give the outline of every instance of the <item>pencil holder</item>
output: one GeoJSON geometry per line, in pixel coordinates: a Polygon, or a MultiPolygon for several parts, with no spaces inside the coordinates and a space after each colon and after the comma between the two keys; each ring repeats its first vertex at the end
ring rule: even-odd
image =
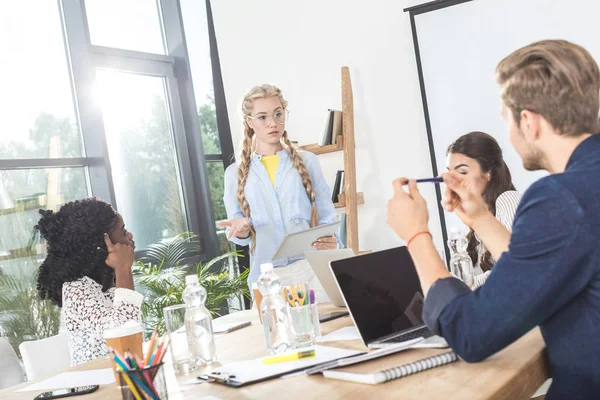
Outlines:
{"type": "Polygon", "coordinates": [[[312,311],[312,305],[304,305],[306,306],[294,307],[289,307],[294,333],[294,347],[297,348],[311,346],[315,344],[315,336],[312,311]]]}
{"type": "Polygon", "coordinates": [[[124,371],[120,370],[118,372],[121,385],[122,400],[142,400],[146,399],[159,400],[168,400],[168,393],[164,373],[163,362],[158,365],[141,369],[124,371]]]}

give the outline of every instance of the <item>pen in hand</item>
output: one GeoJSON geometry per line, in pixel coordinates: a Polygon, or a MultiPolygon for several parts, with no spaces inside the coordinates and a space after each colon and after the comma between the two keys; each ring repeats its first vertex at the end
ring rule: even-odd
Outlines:
{"type": "MultiPolygon", "coordinates": [[[[435,178],[430,178],[416,179],[416,183],[429,183],[427,182],[434,183],[443,183],[443,178],[441,177],[433,177],[435,178]]],[[[404,181],[403,185],[407,185],[408,183],[408,181],[404,181]]]]}

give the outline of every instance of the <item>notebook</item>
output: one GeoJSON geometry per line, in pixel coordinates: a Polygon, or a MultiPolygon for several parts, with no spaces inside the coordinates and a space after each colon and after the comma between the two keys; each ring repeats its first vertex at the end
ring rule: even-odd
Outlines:
{"type": "Polygon", "coordinates": [[[332,370],[324,371],[323,374],[326,378],[341,380],[373,385],[393,380],[427,370],[458,361],[458,357],[454,352],[450,351],[439,355],[426,358],[410,363],[401,365],[397,367],[383,370],[373,373],[358,373],[343,371],[332,370]]]}
{"type": "Polygon", "coordinates": [[[336,360],[326,363],[320,364],[306,370],[307,375],[312,375],[343,366],[351,365],[379,358],[413,348],[411,347],[424,339],[418,338],[398,345],[384,348],[367,353],[341,359],[336,360]]]}
{"type": "Polygon", "coordinates": [[[415,347],[449,347],[443,338],[433,335],[422,320],[422,313],[424,298],[419,279],[412,259],[405,246],[330,262],[330,268],[349,312],[359,331],[365,345],[372,348],[381,348],[395,345],[416,338],[426,338],[415,347]]]}

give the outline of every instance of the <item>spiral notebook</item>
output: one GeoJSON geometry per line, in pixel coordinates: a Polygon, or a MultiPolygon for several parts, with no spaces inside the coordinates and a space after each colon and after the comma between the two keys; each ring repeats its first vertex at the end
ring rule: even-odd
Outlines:
{"type": "Polygon", "coordinates": [[[358,373],[334,370],[329,370],[323,371],[323,375],[327,378],[354,382],[373,385],[393,380],[444,365],[458,361],[457,355],[453,351],[426,358],[410,363],[393,368],[382,370],[375,373],[358,373]]]}

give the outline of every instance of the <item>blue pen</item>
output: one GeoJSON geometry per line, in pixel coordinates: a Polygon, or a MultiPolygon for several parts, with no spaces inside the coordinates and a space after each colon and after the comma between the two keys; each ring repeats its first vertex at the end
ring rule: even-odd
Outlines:
{"type": "MultiPolygon", "coordinates": [[[[441,177],[433,177],[435,178],[431,178],[417,179],[416,182],[419,183],[429,183],[427,182],[436,183],[443,183],[443,178],[441,177]]],[[[403,184],[406,185],[408,184],[408,181],[407,181],[403,184]]]]}

